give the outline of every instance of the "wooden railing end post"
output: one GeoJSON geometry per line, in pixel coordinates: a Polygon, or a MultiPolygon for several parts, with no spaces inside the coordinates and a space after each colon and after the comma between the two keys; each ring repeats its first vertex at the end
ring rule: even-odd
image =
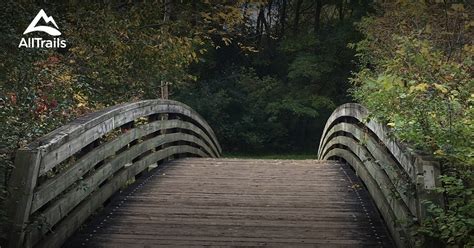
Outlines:
{"type": "Polygon", "coordinates": [[[10,234],[8,240],[8,247],[12,248],[23,247],[23,242],[25,234],[25,227],[29,219],[31,209],[33,193],[38,176],[41,158],[39,149],[31,150],[27,148],[17,150],[15,161],[15,167],[10,178],[8,190],[10,195],[6,205],[8,213],[9,219],[10,234]]]}

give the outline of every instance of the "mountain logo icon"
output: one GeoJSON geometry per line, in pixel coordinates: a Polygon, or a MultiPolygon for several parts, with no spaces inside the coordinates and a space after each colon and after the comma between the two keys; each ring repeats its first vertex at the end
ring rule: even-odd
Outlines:
{"type": "Polygon", "coordinates": [[[58,29],[58,27],[56,23],[53,18],[53,17],[49,16],[48,18],[47,14],[43,11],[45,10],[41,9],[27,28],[24,32],[23,34],[26,34],[32,32],[38,32],[38,31],[47,33],[52,36],[57,36],[61,35],[61,33],[58,29]],[[55,27],[47,26],[41,26],[43,25],[37,26],[37,25],[41,18],[42,19],[44,20],[46,24],[52,23],[55,27]]]}

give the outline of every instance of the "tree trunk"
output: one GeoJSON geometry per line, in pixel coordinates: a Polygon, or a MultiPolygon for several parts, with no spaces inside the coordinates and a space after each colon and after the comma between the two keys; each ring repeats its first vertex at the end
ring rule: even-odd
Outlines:
{"type": "Polygon", "coordinates": [[[164,9],[164,16],[163,21],[166,23],[170,21],[171,19],[173,8],[173,1],[171,0],[165,0],[164,9]]]}
{"type": "MultiPolygon", "coordinates": [[[[269,0],[267,6],[268,13],[267,14],[268,26],[271,27],[272,25],[272,12],[273,0],[269,0]]],[[[270,31],[269,29],[268,31],[270,31]]]]}
{"type": "Polygon", "coordinates": [[[295,15],[293,31],[293,32],[295,36],[298,32],[298,30],[300,15],[300,11],[302,3],[302,0],[297,0],[295,10],[295,15]]]}
{"type": "Polygon", "coordinates": [[[345,0],[340,0],[339,4],[338,2],[338,6],[339,20],[342,21],[343,21],[344,17],[344,10],[345,0]]]}
{"type": "Polygon", "coordinates": [[[197,20],[198,16],[197,12],[199,12],[195,9],[197,9],[197,5],[196,1],[198,0],[192,0],[191,5],[191,11],[192,15],[191,24],[194,28],[197,24],[197,20]]]}
{"type": "Polygon", "coordinates": [[[314,32],[317,33],[319,31],[320,27],[320,21],[321,12],[323,4],[322,5],[322,0],[317,0],[316,3],[315,19],[314,28],[314,32]]]}
{"type": "Polygon", "coordinates": [[[285,0],[283,0],[282,3],[280,17],[280,27],[281,25],[280,37],[283,37],[285,32],[286,16],[287,1],[285,0]]]}
{"type": "Polygon", "coordinates": [[[257,18],[257,34],[259,38],[259,42],[260,44],[263,34],[264,30],[269,34],[270,31],[269,28],[267,21],[266,22],[264,7],[261,7],[257,18]]]}

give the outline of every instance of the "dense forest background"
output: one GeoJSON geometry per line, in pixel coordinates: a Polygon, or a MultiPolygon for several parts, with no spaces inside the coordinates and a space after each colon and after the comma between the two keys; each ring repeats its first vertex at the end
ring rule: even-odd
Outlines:
{"type": "Polygon", "coordinates": [[[191,1],[47,1],[3,1],[0,19],[0,101],[0,199],[7,195],[5,188],[14,159],[14,151],[50,131],[83,114],[119,103],[160,97],[163,86],[169,87],[169,98],[187,103],[203,116],[215,130],[225,151],[232,154],[301,153],[315,153],[326,119],[338,105],[352,101],[361,102],[372,111],[374,117],[388,124],[397,137],[422,152],[435,156],[444,162],[444,188],[438,189],[448,196],[447,210],[433,204],[433,221],[415,231],[445,244],[459,247],[473,245],[474,205],[472,199],[473,133],[473,26],[473,6],[467,1],[276,0],[191,1]],[[41,8],[53,16],[68,46],[63,49],[37,49],[17,48],[25,29],[41,8]]]}

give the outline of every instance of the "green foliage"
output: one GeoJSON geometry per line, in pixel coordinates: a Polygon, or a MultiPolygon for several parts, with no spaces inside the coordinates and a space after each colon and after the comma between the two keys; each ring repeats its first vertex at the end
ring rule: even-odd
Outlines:
{"type": "MultiPolygon", "coordinates": [[[[71,118],[71,107],[74,103],[73,92],[76,87],[70,79],[72,68],[66,63],[60,63],[60,55],[54,52],[38,50],[18,49],[19,36],[24,30],[35,14],[29,13],[30,8],[23,8],[20,3],[8,2],[3,5],[3,15],[0,19],[1,32],[0,45],[3,49],[0,50],[0,121],[2,128],[0,132],[0,206],[7,194],[5,187],[8,179],[10,170],[13,166],[14,152],[18,147],[24,146],[33,139],[43,134],[71,118]]],[[[2,206],[0,208],[0,223],[5,223],[6,216],[2,206]]]]}
{"type": "Polygon", "coordinates": [[[469,247],[474,246],[474,237],[473,233],[474,225],[474,201],[472,201],[472,197],[474,189],[466,187],[463,181],[457,177],[444,175],[440,177],[444,187],[438,189],[439,192],[444,194],[450,200],[445,209],[431,202],[425,202],[428,206],[428,217],[418,230],[421,233],[429,237],[439,238],[444,241],[446,245],[462,247],[462,246],[469,247]]]}
{"type": "MultiPolygon", "coordinates": [[[[326,97],[313,95],[297,91],[290,91],[286,86],[276,79],[268,76],[258,77],[254,70],[235,68],[225,73],[225,77],[216,79],[210,82],[202,81],[190,89],[184,90],[175,97],[180,100],[192,106],[203,115],[216,132],[226,150],[253,153],[259,153],[271,150],[293,151],[300,140],[295,140],[296,131],[309,132],[313,124],[317,123],[322,111],[326,116],[334,106],[333,102],[326,97]],[[302,126],[300,120],[305,120],[309,124],[302,126]]],[[[318,133],[310,132],[314,135],[311,142],[316,142],[318,133]]]]}
{"type": "Polygon", "coordinates": [[[350,97],[347,92],[350,73],[353,68],[354,50],[346,47],[347,42],[356,42],[361,37],[352,24],[367,8],[363,6],[363,1],[350,3],[346,8],[346,15],[342,17],[329,13],[336,13],[334,2],[323,2],[319,29],[314,26],[316,6],[314,1],[303,0],[300,14],[295,8],[296,1],[274,1],[270,4],[254,5],[253,10],[260,14],[257,23],[251,21],[255,16],[244,16],[245,25],[241,34],[231,36],[232,43],[215,41],[221,48],[211,51],[202,58],[204,62],[196,69],[199,82],[176,92],[175,98],[189,104],[204,116],[216,132],[224,149],[228,151],[258,154],[276,152],[314,152],[328,116],[337,105],[350,101],[350,97]],[[253,45],[258,52],[250,53],[239,44],[253,45]],[[295,18],[298,13],[302,25],[294,26],[295,18]],[[286,7],[286,14],[281,13],[286,7]],[[252,29],[257,24],[256,30],[252,29]]]}
{"type": "Polygon", "coordinates": [[[386,4],[381,6],[384,14],[363,19],[358,25],[366,38],[354,46],[358,52],[361,68],[352,78],[354,97],[370,109],[373,117],[387,123],[397,138],[422,152],[439,158],[443,165],[443,187],[439,190],[446,198],[446,208],[429,202],[431,217],[427,222],[423,223],[419,231],[430,239],[438,240],[449,246],[460,247],[471,247],[474,228],[473,204],[474,200],[472,196],[473,184],[474,149],[472,142],[474,138],[473,112],[474,94],[473,67],[474,51],[472,45],[467,37],[472,37],[473,32],[470,20],[473,12],[472,8],[457,4],[428,4],[420,2],[408,3],[403,1],[396,4],[386,4]],[[405,21],[408,15],[417,17],[410,23],[405,21]]]}
{"type": "Polygon", "coordinates": [[[323,61],[322,61],[320,57],[311,54],[307,55],[301,55],[296,58],[289,66],[289,70],[288,77],[291,80],[299,80],[297,79],[303,80],[308,79],[313,80],[321,78],[323,74],[331,71],[332,67],[323,61]]]}
{"type": "Polygon", "coordinates": [[[357,86],[354,92],[355,97],[366,104],[378,118],[382,118],[391,125],[393,130],[401,140],[413,144],[418,148],[437,155],[445,155],[463,164],[472,164],[472,158],[469,152],[473,138],[472,112],[471,107],[474,99],[471,95],[472,88],[472,76],[469,70],[472,62],[472,57],[468,56],[460,63],[446,60],[440,53],[433,50],[426,42],[422,42],[416,39],[398,38],[399,44],[395,56],[380,64],[386,70],[374,75],[367,69],[360,71],[354,81],[357,86]]]}
{"type": "MultiPolygon", "coordinates": [[[[187,72],[187,67],[192,63],[197,61],[195,47],[202,43],[200,37],[184,36],[179,36],[163,28],[157,28],[153,26],[155,20],[162,18],[162,12],[154,10],[150,4],[140,3],[128,7],[127,12],[100,4],[94,4],[71,6],[75,11],[66,15],[68,23],[80,23],[80,25],[68,25],[64,34],[74,46],[69,51],[70,62],[77,68],[78,80],[84,89],[82,93],[87,97],[88,104],[99,103],[106,105],[111,105],[132,99],[155,98],[159,95],[161,81],[172,82],[176,85],[191,81],[195,78],[187,72]]],[[[177,25],[172,22],[171,26],[177,25]]]]}

